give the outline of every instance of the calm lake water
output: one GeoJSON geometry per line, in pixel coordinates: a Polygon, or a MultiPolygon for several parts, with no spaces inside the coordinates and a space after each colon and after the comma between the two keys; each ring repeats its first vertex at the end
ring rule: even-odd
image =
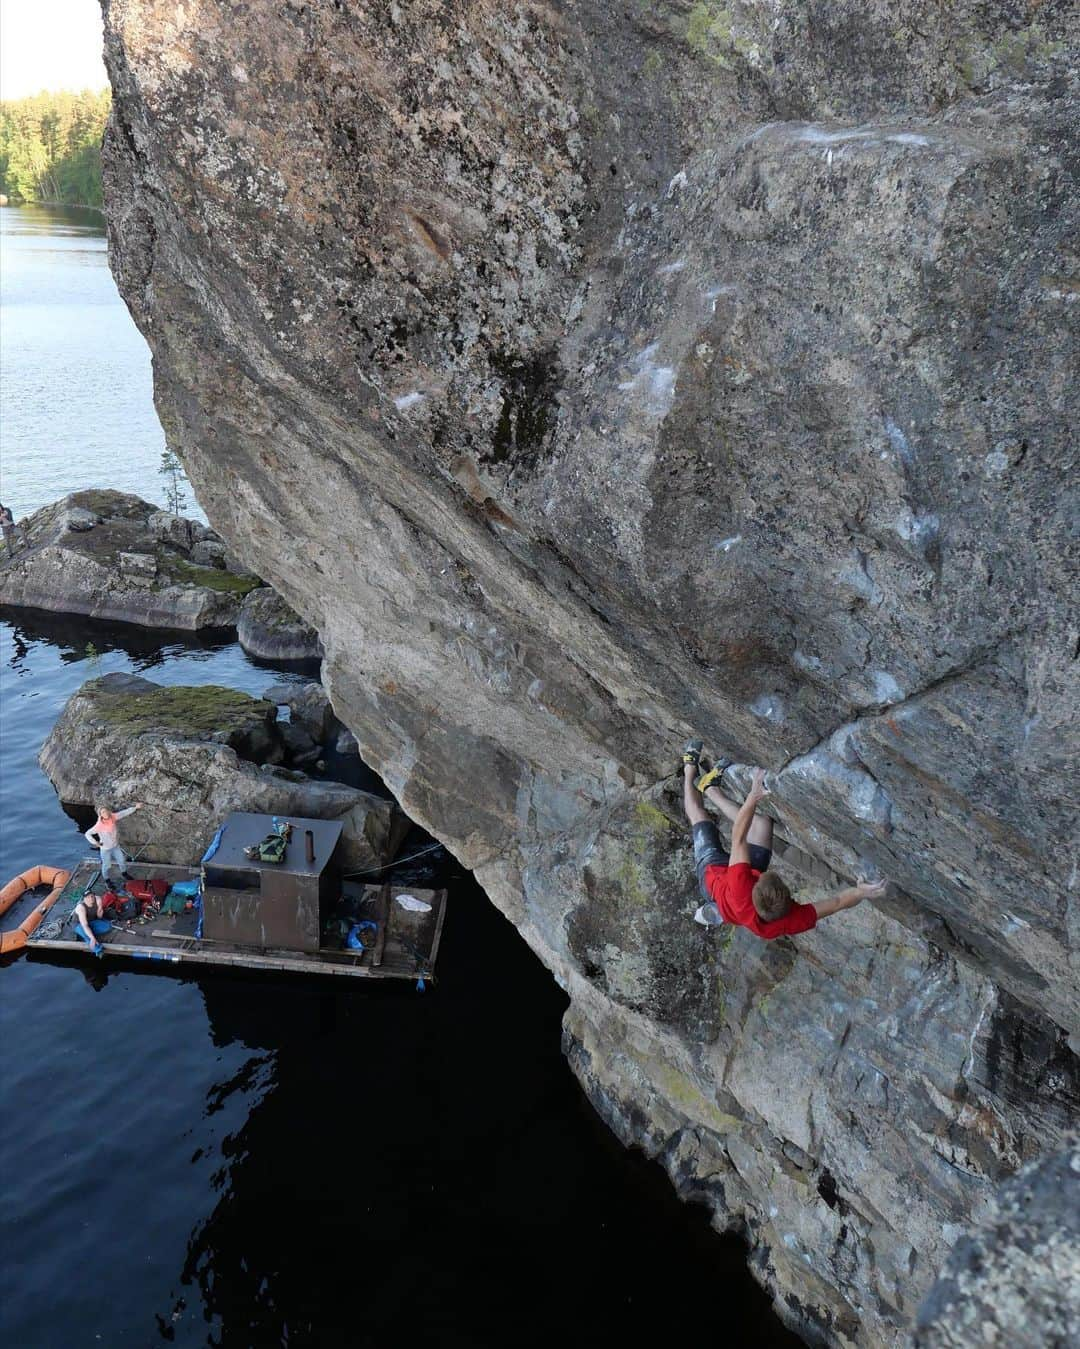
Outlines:
{"type": "MultiPolygon", "coordinates": [[[[468,877],[455,877],[435,988],[340,988],[298,979],[209,975],[193,979],[119,969],[108,962],[49,964],[23,957],[0,970],[4,1182],[0,1234],[8,1272],[0,1305],[0,1343],[27,1349],[171,1345],[237,1348],[437,1345],[443,1348],[589,1339],[638,1346],[704,1334],[729,1346],[795,1345],[747,1274],[741,1245],[712,1235],[702,1213],[679,1204],[659,1169],[620,1147],[588,1106],[561,1058],[559,1038],[565,996],[468,877]]],[[[162,441],[149,400],[148,358],[106,272],[99,217],[3,208],[3,313],[3,491],[19,515],[80,486],[114,485],[160,500],[156,467],[162,441]]],[[[280,676],[238,647],[54,616],[7,613],[0,624],[0,881],[38,862],[69,866],[89,851],[35,759],[65,700],[85,679],[113,671],[134,671],[161,682],[216,682],[258,693],[280,676]]]]}
{"type": "Polygon", "coordinates": [[[164,502],[162,483],[156,472],[165,441],[152,404],[150,352],[119,298],[108,265],[102,215],[94,211],[31,205],[0,207],[0,496],[18,518],[70,492],[90,486],[108,486],[164,502]]]}

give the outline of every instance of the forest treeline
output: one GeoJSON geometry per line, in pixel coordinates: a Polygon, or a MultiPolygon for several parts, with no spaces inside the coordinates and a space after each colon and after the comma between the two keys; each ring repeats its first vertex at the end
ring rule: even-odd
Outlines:
{"type": "Polygon", "coordinates": [[[101,141],[110,104],[110,90],[95,92],[47,92],[16,100],[0,101],[0,192],[13,201],[44,201],[100,207],[102,203],[101,164],[101,141]]]}

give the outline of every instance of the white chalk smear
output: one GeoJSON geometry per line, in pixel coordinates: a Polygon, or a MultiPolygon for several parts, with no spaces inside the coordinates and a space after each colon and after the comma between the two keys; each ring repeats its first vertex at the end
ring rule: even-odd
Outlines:
{"type": "Polygon", "coordinates": [[[687,176],[684,170],[680,170],[670,181],[665,195],[667,199],[671,199],[677,191],[687,186],[687,176]]]}
{"type": "Polygon", "coordinates": [[[783,722],[785,716],[783,702],[778,696],[770,694],[761,694],[750,706],[750,711],[756,716],[774,722],[783,722]]]}
{"type": "Polygon", "coordinates": [[[637,371],[630,380],[620,382],[618,387],[621,391],[643,393],[647,410],[656,417],[663,417],[670,408],[674,395],[676,376],[675,368],[656,365],[653,360],[659,348],[659,343],[651,343],[632,359],[637,371]]]}
{"type": "Polygon", "coordinates": [[[885,418],[884,427],[892,447],[906,465],[911,466],[915,461],[915,455],[903,430],[890,418],[885,418]]]}
{"type": "Polygon", "coordinates": [[[897,700],[903,696],[901,687],[892,675],[884,671],[874,671],[871,677],[874,695],[878,702],[889,702],[897,700]]]}

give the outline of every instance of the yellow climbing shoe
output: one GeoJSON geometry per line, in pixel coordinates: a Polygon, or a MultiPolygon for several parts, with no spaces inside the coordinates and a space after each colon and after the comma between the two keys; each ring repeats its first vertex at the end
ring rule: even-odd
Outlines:
{"type": "Polygon", "coordinates": [[[715,765],[700,774],[695,781],[694,786],[698,792],[704,793],[708,787],[719,783],[726,769],[729,765],[729,761],[718,761],[715,765]]]}

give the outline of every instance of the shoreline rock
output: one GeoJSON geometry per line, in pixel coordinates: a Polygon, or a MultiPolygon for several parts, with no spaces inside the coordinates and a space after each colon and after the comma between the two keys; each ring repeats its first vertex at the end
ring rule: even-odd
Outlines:
{"type": "Polygon", "coordinates": [[[259,585],[258,577],[192,561],[192,550],[218,541],[212,530],[191,519],[174,516],[132,494],[92,489],[71,494],[19,522],[17,552],[0,558],[0,605],[82,615],[95,618],[184,631],[236,628],[244,597],[259,585]]]}
{"type": "Polygon", "coordinates": [[[241,604],[237,624],[238,642],[249,655],[261,659],[279,661],[309,661],[322,659],[322,646],[317,632],[302,621],[271,586],[261,586],[247,593],[241,604]]]}
{"type": "Polygon", "coordinates": [[[124,821],[124,847],[130,854],[144,848],[143,859],[189,865],[197,863],[223,817],[234,809],[343,821],[343,865],[348,871],[381,866],[391,859],[410,824],[395,803],[337,782],[317,780],[281,765],[287,747],[278,727],[273,703],[217,686],[163,686],[134,675],[110,674],[86,683],[72,695],[40,751],[39,762],[64,804],[92,807],[107,799],[119,805],[142,799],[147,808],[124,821]]]}
{"type": "MultiPolygon", "coordinates": [[[[276,683],[264,690],[262,697],[276,706],[288,708],[291,724],[301,728],[317,743],[328,747],[332,744],[338,753],[359,752],[358,748],[348,749],[348,740],[351,735],[334,714],[328,694],[319,682],[313,681],[276,683]],[[338,743],[346,743],[345,750],[338,749],[338,743]]],[[[355,748],[355,737],[351,743],[355,748]]]]}

